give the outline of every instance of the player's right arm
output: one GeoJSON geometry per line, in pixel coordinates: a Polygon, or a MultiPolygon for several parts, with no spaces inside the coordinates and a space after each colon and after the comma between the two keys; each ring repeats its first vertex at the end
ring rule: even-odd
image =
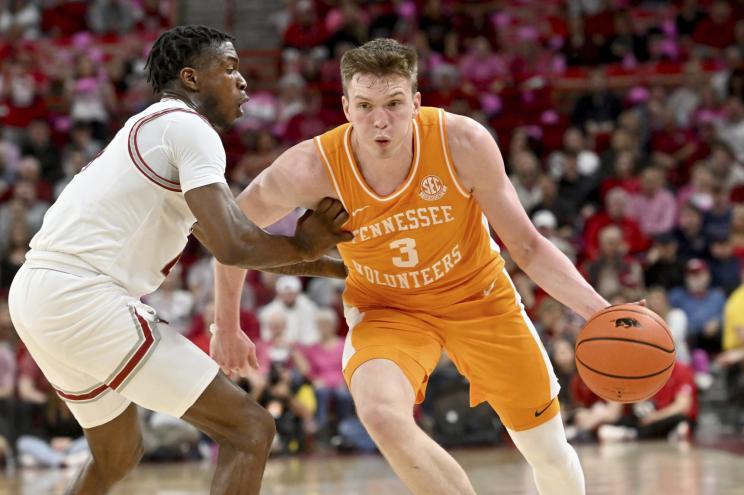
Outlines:
{"type": "Polygon", "coordinates": [[[129,139],[134,141],[134,154],[130,143],[130,155],[136,155],[138,168],[147,170],[151,181],[159,183],[172,180],[157,174],[172,174],[175,168],[178,172],[178,183],[188,206],[196,221],[193,232],[221,263],[253,268],[265,268],[315,260],[340,241],[350,239],[350,234],[341,231],[341,227],[349,217],[338,202],[328,199],[313,204],[314,212],[304,218],[293,237],[270,235],[258,227],[243,214],[224,178],[226,159],[224,148],[216,131],[197,113],[181,109],[169,109],[163,112],[154,114],[147,120],[134,125],[129,139]]]}
{"type": "Polygon", "coordinates": [[[350,239],[352,235],[340,229],[348,219],[348,215],[340,203],[329,198],[322,199],[298,224],[297,232],[294,237],[270,235],[253,223],[244,215],[226,184],[214,183],[190,190],[185,193],[186,202],[197,220],[194,230],[195,235],[214,255],[217,260],[224,264],[257,269],[274,267],[316,260],[339,242],[350,239]]]}
{"type": "MultiPolygon", "coordinates": [[[[319,200],[326,197],[337,198],[335,191],[325,171],[312,141],[305,141],[289,149],[279,157],[252,182],[237,198],[237,203],[242,213],[262,228],[274,223],[298,207],[315,208],[319,200]]],[[[210,353],[226,372],[246,373],[248,365],[255,365],[252,344],[245,338],[240,326],[240,299],[245,278],[245,270],[224,264],[218,261],[215,270],[215,334],[212,339],[210,353]]],[[[299,274],[338,276],[343,268],[341,262],[325,257],[309,264],[283,267],[299,274]]]]}

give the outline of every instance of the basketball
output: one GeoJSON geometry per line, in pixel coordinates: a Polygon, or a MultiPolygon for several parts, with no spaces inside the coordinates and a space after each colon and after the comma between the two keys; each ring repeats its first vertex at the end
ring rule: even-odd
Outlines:
{"type": "Polygon", "coordinates": [[[662,318],[648,308],[634,304],[623,304],[606,308],[591,318],[580,332],[576,343],[575,356],[577,369],[581,378],[592,391],[604,399],[622,403],[637,402],[653,396],[669,379],[675,363],[675,347],[671,332],[662,318]]]}

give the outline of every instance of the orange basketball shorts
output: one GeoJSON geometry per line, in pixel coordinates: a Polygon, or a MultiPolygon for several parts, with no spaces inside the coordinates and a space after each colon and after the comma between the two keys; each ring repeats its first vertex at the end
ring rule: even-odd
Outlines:
{"type": "Polygon", "coordinates": [[[346,339],[343,360],[343,371],[348,386],[356,369],[368,360],[385,359],[395,362],[411,383],[418,403],[423,401],[429,377],[438,363],[441,353],[444,348],[457,368],[470,382],[470,407],[487,401],[499,415],[502,422],[509,430],[520,431],[535,427],[554,417],[559,411],[557,396],[560,387],[546,352],[533,325],[524,311],[518,293],[504,270],[493,284],[492,289],[448,307],[435,310],[412,309],[407,310],[370,306],[345,308],[350,330],[346,339]]]}

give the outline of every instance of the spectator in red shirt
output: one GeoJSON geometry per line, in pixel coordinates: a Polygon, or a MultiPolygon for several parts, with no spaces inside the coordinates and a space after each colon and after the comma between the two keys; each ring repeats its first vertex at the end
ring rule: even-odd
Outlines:
{"type": "Polygon", "coordinates": [[[623,234],[623,238],[628,246],[628,253],[632,255],[645,251],[649,246],[649,240],[642,232],[636,221],[627,217],[625,211],[627,200],[627,193],[618,187],[609,191],[605,199],[605,209],[590,217],[587,221],[583,237],[588,258],[595,259],[599,253],[599,232],[608,225],[613,224],[618,226],[623,234]]]}
{"type": "Polygon", "coordinates": [[[643,272],[640,263],[627,255],[627,246],[623,239],[623,234],[619,226],[610,224],[601,229],[599,236],[600,249],[598,258],[587,265],[585,269],[589,281],[604,297],[609,298],[616,294],[623,292],[627,288],[643,288],[643,272]]]}
{"type": "Polygon", "coordinates": [[[316,91],[310,91],[305,93],[304,98],[304,106],[303,111],[292,116],[287,123],[283,136],[284,141],[289,144],[294,144],[321,134],[333,124],[335,116],[333,112],[326,109],[322,106],[322,96],[320,92],[316,91]]]}
{"type": "Polygon", "coordinates": [[[32,70],[31,62],[27,60],[8,60],[0,76],[0,105],[5,104],[5,111],[1,121],[6,126],[4,136],[16,144],[20,144],[26,128],[31,122],[37,119],[44,118],[47,111],[42,94],[42,88],[45,76],[38,72],[32,70]]]}
{"type": "Polygon", "coordinates": [[[693,38],[695,42],[718,49],[723,49],[735,43],[735,30],[736,20],[732,15],[731,6],[727,0],[716,0],[713,4],[710,10],[710,15],[698,23],[693,34],[693,38]]]}
{"type": "Polygon", "coordinates": [[[427,93],[427,104],[432,106],[444,108],[449,110],[456,105],[465,107],[468,111],[478,107],[478,101],[473,86],[467,83],[461,84],[459,70],[453,65],[444,63],[431,70],[433,90],[427,93]]]}
{"type": "Polygon", "coordinates": [[[673,437],[685,439],[696,425],[699,409],[697,388],[691,368],[681,362],[677,362],[667,383],[650,400],[634,404],[631,408],[626,408],[626,413],[616,425],[605,425],[599,428],[599,440],[610,441],[673,437]]]}
{"type": "Polygon", "coordinates": [[[569,384],[571,397],[576,407],[570,420],[570,424],[566,429],[568,435],[578,441],[593,440],[597,429],[607,424],[616,422],[622,413],[622,405],[618,403],[608,402],[596,395],[584,382],[579,375],[575,373],[569,384]]]}
{"type": "Polygon", "coordinates": [[[292,20],[285,32],[283,36],[283,42],[284,46],[303,50],[306,49],[311,49],[322,44],[326,41],[327,35],[323,22],[317,16],[312,1],[308,0],[300,0],[295,7],[295,12],[292,20]]]}
{"type": "Polygon", "coordinates": [[[689,170],[692,164],[692,159],[699,159],[707,156],[704,145],[693,128],[680,126],[675,119],[672,109],[662,111],[661,119],[664,123],[659,129],[652,131],[650,144],[653,151],[653,160],[671,172],[677,180],[689,175],[689,170]]]}

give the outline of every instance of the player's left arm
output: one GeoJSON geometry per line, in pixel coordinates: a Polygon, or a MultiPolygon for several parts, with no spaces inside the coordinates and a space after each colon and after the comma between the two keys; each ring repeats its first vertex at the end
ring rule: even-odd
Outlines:
{"type": "MultiPolygon", "coordinates": [[[[335,192],[319,161],[314,143],[308,140],[298,144],[283,153],[248,186],[236,199],[238,205],[245,215],[259,226],[263,228],[279,220],[298,206],[308,209],[307,215],[325,195],[335,198],[335,192]]],[[[317,260],[273,267],[265,267],[260,270],[275,273],[302,276],[315,276],[346,279],[347,271],[342,261],[330,256],[323,256],[317,260]]]]}
{"type": "Polygon", "coordinates": [[[461,183],[474,197],[484,212],[488,220],[518,266],[536,283],[557,300],[566,305],[586,319],[609,305],[582,276],[566,256],[536,230],[520,203],[514,188],[507,176],[499,147],[489,132],[472,118],[447,113],[446,118],[447,135],[454,166],[461,183]]]}

